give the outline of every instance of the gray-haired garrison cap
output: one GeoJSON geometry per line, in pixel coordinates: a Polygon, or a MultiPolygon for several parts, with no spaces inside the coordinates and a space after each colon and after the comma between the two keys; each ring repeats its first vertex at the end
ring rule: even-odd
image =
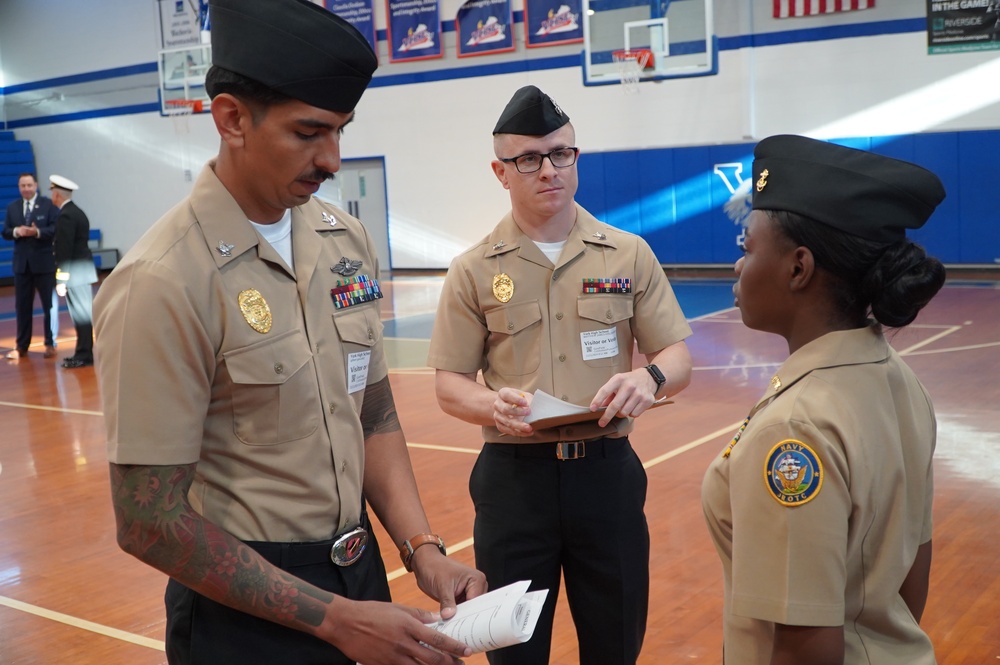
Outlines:
{"type": "Polygon", "coordinates": [[[365,37],[347,21],[308,0],[210,0],[212,64],[245,76],[279,92],[318,108],[341,113],[353,112],[377,67],[377,59],[365,37]]]}
{"type": "Polygon", "coordinates": [[[796,135],[779,135],[760,140],[754,151],[753,174],[753,209],[790,211],[856,236],[888,244],[904,239],[906,230],[922,227],[945,196],[944,188],[937,175],[918,165],[868,152],[796,135]]]}
{"type": "Polygon", "coordinates": [[[534,86],[529,85],[519,89],[507,104],[494,129],[492,134],[511,134],[541,136],[549,134],[569,122],[569,117],[549,96],[534,86]]]}

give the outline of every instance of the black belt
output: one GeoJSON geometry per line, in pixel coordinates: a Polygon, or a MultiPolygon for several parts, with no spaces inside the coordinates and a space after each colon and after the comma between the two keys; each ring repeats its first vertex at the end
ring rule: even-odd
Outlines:
{"type": "Polygon", "coordinates": [[[329,540],[310,542],[275,542],[245,541],[246,545],[252,548],[266,560],[282,569],[326,563],[332,563],[342,567],[350,566],[360,560],[365,550],[370,533],[367,512],[363,509],[359,526],[329,540]]]}
{"type": "Polygon", "coordinates": [[[579,459],[586,457],[604,457],[606,450],[610,451],[613,446],[620,446],[627,442],[626,437],[616,438],[601,437],[597,439],[526,444],[488,443],[498,452],[515,457],[522,458],[552,459],[565,461],[579,459]]]}

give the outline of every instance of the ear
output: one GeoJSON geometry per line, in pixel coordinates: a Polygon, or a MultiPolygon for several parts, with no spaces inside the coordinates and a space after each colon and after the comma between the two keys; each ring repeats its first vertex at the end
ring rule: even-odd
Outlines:
{"type": "Polygon", "coordinates": [[[810,249],[803,246],[799,246],[794,249],[791,256],[791,271],[789,287],[794,291],[806,290],[813,281],[816,271],[815,259],[810,249]]]}
{"type": "Polygon", "coordinates": [[[222,140],[231,147],[239,147],[243,144],[248,123],[253,123],[249,108],[241,101],[227,92],[216,96],[212,101],[210,109],[219,134],[222,140]]]}
{"type": "Polygon", "coordinates": [[[509,190],[509,183],[506,174],[505,163],[497,159],[491,161],[491,165],[493,172],[504,188],[509,190]]]}

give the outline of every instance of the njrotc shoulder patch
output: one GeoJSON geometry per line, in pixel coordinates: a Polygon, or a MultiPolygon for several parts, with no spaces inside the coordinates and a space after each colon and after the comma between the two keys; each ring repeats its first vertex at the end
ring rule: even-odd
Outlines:
{"type": "Polygon", "coordinates": [[[774,446],[766,458],[764,478],[766,487],[774,499],[785,506],[797,506],[811,501],[819,492],[822,486],[824,474],[821,461],[815,451],[803,442],[793,439],[787,439],[774,446]]]}

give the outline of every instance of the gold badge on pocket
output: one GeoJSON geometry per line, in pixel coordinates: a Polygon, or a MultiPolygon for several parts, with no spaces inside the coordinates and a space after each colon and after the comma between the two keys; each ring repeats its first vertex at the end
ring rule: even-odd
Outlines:
{"type": "Polygon", "coordinates": [[[244,318],[251,327],[256,331],[260,333],[267,333],[271,329],[272,319],[270,308],[261,293],[254,289],[249,289],[241,292],[238,297],[239,306],[244,318]]]}
{"type": "Polygon", "coordinates": [[[501,273],[493,276],[492,289],[495,298],[502,303],[506,303],[510,301],[513,295],[514,289],[514,285],[512,280],[506,273],[501,273]]]}

